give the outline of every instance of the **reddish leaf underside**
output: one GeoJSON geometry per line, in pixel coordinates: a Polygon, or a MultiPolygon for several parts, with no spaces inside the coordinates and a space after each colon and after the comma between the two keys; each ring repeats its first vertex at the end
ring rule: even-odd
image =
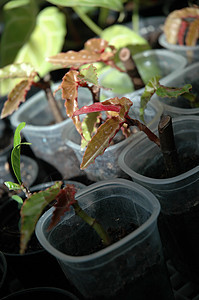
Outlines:
{"type": "Polygon", "coordinates": [[[76,189],[74,185],[71,185],[67,184],[65,188],[60,191],[56,198],[57,203],[54,205],[55,209],[53,213],[53,214],[50,225],[49,224],[48,230],[50,230],[59,222],[61,217],[63,216],[65,212],[70,210],[70,206],[76,202],[77,202],[75,199],[76,189]]]}
{"type": "Polygon", "coordinates": [[[20,103],[25,101],[25,99],[27,92],[30,88],[32,84],[32,79],[25,79],[27,80],[23,80],[16,85],[10,93],[9,92],[8,98],[4,105],[1,115],[1,118],[4,118],[11,114],[16,110],[17,110],[20,103]]]}

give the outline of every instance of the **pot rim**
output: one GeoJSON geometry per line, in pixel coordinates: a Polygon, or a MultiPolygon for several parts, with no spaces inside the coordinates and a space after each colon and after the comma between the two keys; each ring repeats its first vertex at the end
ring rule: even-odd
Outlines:
{"type": "MultiPolygon", "coordinates": [[[[106,186],[113,185],[120,185],[132,189],[146,198],[149,203],[153,206],[153,210],[149,218],[140,226],[136,230],[129,234],[125,237],[111,245],[101,250],[96,252],[89,255],[79,256],[73,256],[65,254],[58,250],[50,244],[43,233],[43,229],[44,225],[46,219],[49,218],[53,211],[53,207],[44,214],[41,217],[38,221],[36,227],[36,233],[37,237],[44,248],[54,256],[61,260],[66,261],[69,263],[82,263],[94,260],[98,258],[106,255],[114,251],[125,244],[130,243],[131,239],[135,238],[144,230],[150,226],[156,221],[158,216],[160,212],[160,204],[156,197],[148,190],[140,185],[136,183],[132,182],[128,180],[119,178],[114,180],[101,181],[93,184],[77,192],[77,199],[79,198],[88,192],[91,192],[96,189],[102,185],[106,186]]],[[[74,212],[71,216],[76,214],[74,212]]]]}

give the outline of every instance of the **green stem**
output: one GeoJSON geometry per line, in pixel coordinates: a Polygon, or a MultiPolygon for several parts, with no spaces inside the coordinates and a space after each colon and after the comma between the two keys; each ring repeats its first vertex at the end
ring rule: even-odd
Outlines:
{"type": "Polygon", "coordinates": [[[108,234],[101,225],[101,224],[98,223],[97,220],[88,215],[85,211],[82,210],[77,201],[76,203],[72,204],[73,207],[75,211],[76,215],[78,215],[80,217],[95,230],[100,237],[104,245],[109,246],[111,242],[110,238],[108,234]]]}
{"type": "Polygon", "coordinates": [[[134,0],[134,5],[132,17],[132,26],[134,31],[139,34],[139,0],[134,0]]]}
{"type": "Polygon", "coordinates": [[[91,20],[88,16],[89,15],[86,15],[80,7],[74,6],[73,9],[75,12],[88,27],[97,35],[100,36],[102,32],[102,29],[91,20]]]}

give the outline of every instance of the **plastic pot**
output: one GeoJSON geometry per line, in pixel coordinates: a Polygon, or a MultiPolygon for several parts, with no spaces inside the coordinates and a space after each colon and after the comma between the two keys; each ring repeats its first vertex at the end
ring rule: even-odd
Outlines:
{"type": "Polygon", "coordinates": [[[188,64],[191,64],[195,62],[199,61],[199,45],[193,46],[184,46],[171,44],[167,42],[165,34],[161,34],[159,38],[159,44],[163,47],[167,49],[176,54],[184,56],[187,60],[188,64]]]}
{"type": "Polygon", "coordinates": [[[46,212],[39,220],[36,227],[36,233],[39,240],[45,249],[58,259],[62,269],[66,276],[75,286],[85,298],[96,299],[147,299],[150,292],[152,299],[173,299],[173,297],[164,262],[161,244],[157,227],[157,219],[160,209],[160,205],[154,196],[144,188],[130,181],[123,179],[116,179],[93,184],[77,193],[76,198],[83,209],[90,215],[98,220],[107,231],[110,228],[115,231],[129,230],[128,234],[108,247],[92,251],[100,241],[100,239],[93,229],[80,219],[72,210],[66,213],[58,224],[51,231],[47,230],[52,216],[53,208],[46,212]],[[132,224],[138,227],[132,232],[132,224]]]}
{"type": "MultiPolygon", "coordinates": [[[[34,234],[31,239],[31,243],[29,248],[27,252],[23,255],[19,254],[19,245],[20,233],[18,229],[18,225],[20,218],[20,213],[17,202],[11,199],[7,199],[7,200],[4,204],[0,206],[0,239],[3,243],[1,249],[5,256],[7,261],[9,272],[13,274],[11,277],[15,277],[19,281],[19,285],[25,288],[31,288],[36,286],[55,285],[55,284],[59,286],[62,284],[62,280],[63,276],[58,265],[56,260],[42,247],[34,234]],[[58,272],[55,278],[54,272],[58,272]]],[[[51,186],[54,183],[52,182],[36,185],[34,187],[30,188],[31,192],[43,190],[51,186]]],[[[73,181],[64,181],[65,184],[74,184],[78,190],[84,188],[85,185],[81,183],[73,181]]]]}
{"type": "MultiPolygon", "coordinates": [[[[180,158],[180,162],[185,161],[190,157],[195,166],[180,175],[170,178],[160,179],[163,172],[163,161],[162,156],[158,147],[148,139],[145,135],[141,134],[139,140],[133,142],[124,149],[119,158],[119,165],[134,181],[149,189],[158,199],[161,205],[162,224],[160,228],[162,237],[165,242],[164,244],[167,251],[167,255],[171,258],[177,270],[189,277],[189,279],[199,282],[199,259],[198,255],[199,249],[199,229],[198,225],[199,215],[199,165],[197,165],[199,154],[199,116],[183,116],[173,120],[173,126],[176,145],[180,158]]],[[[182,162],[180,167],[184,168],[182,162]]]]}
{"type": "MultiPolygon", "coordinates": [[[[199,100],[199,89],[198,85],[199,77],[199,62],[197,62],[177,72],[167,79],[163,79],[162,84],[168,86],[182,87],[183,86],[188,83],[192,85],[192,91],[191,91],[199,100]]],[[[191,102],[183,97],[183,96],[178,97],[177,99],[175,98],[161,98],[157,97],[157,95],[152,96],[163,105],[165,114],[168,114],[173,117],[176,117],[184,115],[199,115],[199,107],[193,107],[191,102]]]]}
{"type": "MultiPolygon", "coordinates": [[[[118,164],[118,157],[121,152],[132,140],[136,140],[137,133],[132,134],[131,136],[124,140],[122,134],[123,133],[119,132],[116,136],[117,142],[113,145],[109,146],[105,151],[103,155],[98,156],[95,160],[95,163],[86,168],[84,171],[89,179],[95,182],[96,181],[109,179],[114,178],[121,177],[125,178],[126,174],[122,171],[118,164]]],[[[81,138],[74,125],[71,119],[68,125],[68,130],[64,132],[63,137],[68,148],[71,148],[74,152],[79,162],[79,166],[81,164],[85,149],[81,149],[80,142],[81,144],[81,138]]],[[[160,117],[163,111],[161,104],[156,101],[151,101],[148,105],[145,111],[145,120],[149,127],[152,128],[157,127],[160,117]]],[[[129,115],[133,118],[139,119],[140,96],[136,95],[134,99],[133,107],[129,115]]]]}
{"type": "MultiPolygon", "coordinates": [[[[67,148],[62,139],[63,132],[67,130],[67,126],[70,119],[66,115],[64,106],[64,102],[61,98],[61,93],[56,93],[56,98],[60,107],[62,108],[63,116],[67,118],[62,122],[54,125],[54,119],[49,107],[47,100],[43,91],[40,91],[25,102],[19,108],[11,117],[11,123],[15,128],[22,122],[26,122],[26,125],[22,132],[27,141],[32,143],[31,147],[35,155],[39,158],[53,165],[62,175],[66,179],[76,176],[80,174],[79,166],[75,156],[69,147],[67,148]]],[[[91,94],[86,88],[80,88],[79,91],[80,107],[87,104],[91,101],[91,94]]],[[[54,84],[51,90],[56,90],[60,84],[54,84]]]]}
{"type": "Polygon", "coordinates": [[[65,290],[53,287],[41,287],[37,288],[33,288],[19,291],[11,294],[1,299],[4,300],[27,300],[27,299],[31,300],[35,300],[36,298],[41,299],[47,298],[49,300],[53,300],[57,298],[57,299],[62,300],[78,300],[78,298],[76,296],[69,292],[65,290]]]}
{"type": "MultiPolygon", "coordinates": [[[[186,58],[182,56],[163,49],[155,49],[149,50],[134,55],[134,59],[137,67],[142,78],[145,84],[154,76],[159,76],[163,79],[169,79],[171,75],[181,70],[186,66],[187,62],[186,58]]],[[[100,75],[99,78],[100,85],[109,89],[101,89],[101,94],[102,100],[109,98],[126,96],[130,98],[132,101],[135,94],[144,92],[144,88],[135,91],[131,81],[128,75],[110,67],[100,75]]]]}

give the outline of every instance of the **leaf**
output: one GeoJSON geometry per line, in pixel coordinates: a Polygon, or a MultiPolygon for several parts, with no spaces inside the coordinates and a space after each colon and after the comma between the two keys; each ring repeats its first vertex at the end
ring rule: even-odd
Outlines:
{"type": "Polygon", "coordinates": [[[25,122],[21,122],[17,127],[14,134],[14,144],[13,146],[15,147],[21,144],[21,134],[20,134],[22,129],[24,128],[26,124],[25,122]]]}
{"type": "Polygon", "coordinates": [[[161,85],[157,88],[156,94],[160,97],[170,97],[168,98],[174,97],[176,98],[180,96],[181,95],[189,93],[191,88],[192,88],[191,84],[187,84],[182,87],[178,88],[174,87],[168,87],[161,85]]]}
{"type": "Polygon", "coordinates": [[[109,44],[114,46],[116,49],[120,49],[129,45],[147,45],[150,50],[150,47],[148,43],[145,39],[135,32],[129,28],[125,26],[121,25],[112,25],[103,30],[102,35],[101,33],[101,38],[102,38],[110,43],[109,44]]]}
{"type": "MultiPolygon", "coordinates": [[[[187,7],[177,10],[175,10],[168,15],[165,22],[164,27],[164,31],[166,38],[167,42],[171,44],[177,44],[179,32],[182,25],[182,23],[184,27],[183,19],[184,20],[191,18],[193,19],[199,17],[199,8],[195,7],[187,7]]],[[[194,33],[194,35],[196,34],[198,33],[194,33]]]]}
{"type": "Polygon", "coordinates": [[[17,110],[20,103],[25,101],[25,97],[32,84],[32,80],[30,79],[26,79],[28,80],[23,80],[18,83],[9,94],[8,97],[7,101],[4,104],[4,106],[1,113],[1,118],[4,118],[11,114],[16,110],[17,110]]]}
{"type": "Polygon", "coordinates": [[[88,143],[91,139],[92,135],[96,130],[96,124],[99,124],[100,120],[100,115],[102,115],[98,112],[92,112],[94,113],[89,113],[84,119],[82,122],[81,126],[82,128],[82,135],[83,137],[81,141],[81,149],[84,149],[87,145],[88,143]]]}
{"type": "Polygon", "coordinates": [[[106,120],[106,122],[99,127],[96,133],[88,144],[87,148],[84,154],[82,162],[80,168],[83,169],[87,168],[91,163],[94,163],[96,157],[103,154],[105,150],[109,145],[111,141],[117,132],[121,127],[121,120],[119,116],[118,117],[114,117],[110,119],[106,120]]]}
{"type": "Polygon", "coordinates": [[[35,69],[29,64],[25,63],[21,63],[19,64],[11,64],[5,67],[0,69],[0,79],[15,78],[27,78],[32,77],[33,79],[36,74],[36,73],[35,69]]]}
{"type": "Polygon", "coordinates": [[[186,37],[185,42],[187,46],[195,46],[197,42],[197,41],[199,38],[199,18],[195,20],[190,24],[186,37]]]}
{"type": "Polygon", "coordinates": [[[78,94],[78,89],[79,83],[78,85],[79,79],[78,80],[79,72],[74,70],[70,70],[70,71],[66,73],[59,88],[57,90],[62,89],[62,98],[66,100],[65,101],[66,112],[69,117],[72,118],[75,125],[77,129],[80,133],[81,135],[81,123],[79,119],[79,117],[73,117],[74,112],[78,109],[78,102],[77,98],[78,94]]]}
{"type": "Polygon", "coordinates": [[[10,190],[21,190],[21,185],[19,184],[8,181],[4,182],[4,183],[8,188],[10,190]]]}
{"type": "Polygon", "coordinates": [[[96,62],[105,62],[112,59],[114,56],[116,52],[114,48],[111,48],[111,51],[107,52],[105,52],[105,50],[108,46],[108,42],[102,39],[98,38],[93,38],[88,40],[85,44],[83,49],[77,52],[72,50],[68,51],[65,53],[60,53],[54,56],[48,57],[47,61],[51,62],[51,63],[60,65],[63,67],[68,68],[72,67],[76,69],[78,69],[83,65],[90,63],[89,64],[96,62]]]}
{"type": "Polygon", "coordinates": [[[62,184],[62,182],[56,182],[53,186],[37,193],[32,194],[29,198],[26,199],[22,207],[21,212],[21,216],[22,220],[21,225],[20,249],[20,253],[23,254],[25,251],[29,240],[30,240],[31,236],[34,231],[37,221],[42,213],[43,209],[51,202],[53,201],[59,192],[62,184]]]}
{"type": "Polygon", "coordinates": [[[80,74],[81,75],[83,76],[83,81],[85,81],[92,84],[97,86],[98,85],[97,68],[93,65],[91,64],[86,68],[81,69],[80,74]]]}
{"type": "Polygon", "coordinates": [[[108,111],[114,111],[119,113],[119,112],[121,108],[120,106],[112,105],[105,105],[104,102],[97,102],[99,103],[94,103],[88,106],[84,106],[78,110],[73,113],[73,116],[78,116],[82,114],[86,114],[95,112],[108,111]]]}
{"type": "Polygon", "coordinates": [[[50,226],[49,224],[48,230],[51,230],[60,220],[61,216],[63,216],[65,212],[70,210],[70,206],[77,202],[75,199],[76,189],[74,185],[67,184],[65,188],[61,190],[57,196],[56,197],[56,201],[57,201],[54,206],[55,208],[51,221],[50,226]]]}
{"type": "Polygon", "coordinates": [[[155,76],[149,80],[148,84],[145,85],[145,89],[142,95],[141,94],[140,107],[140,118],[143,122],[144,120],[144,111],[148,103],[153,95],[156,91],[159,86],[160,86],[159,81],[160,77],[159,76],[155,76]]]}
{"type": "Polygon", "coordinates": [[[36,2],[33,0],[16,0],[8,2],[4,7],[3,10],[5,23],[5,27],[3,31],[1,42],[0,54],[1,60],[1,66],[7,65],[13,62],[18,52],[21,48],[28,40],[36,24],[36,20],[37,8],[36,2]]]}
{"type": "MultiPolygon", "coordinates": [[[[41,10],[39,14],[37,15],[36,26],[29,39],[20,50],[17,55],[15,59],[14,63],[19,63],[24,62],[28,63],[33,64],[38,73],[43,77],[50,71],[55,68],[50,63],[46,61],[46,57],[54,55],[61,51],[64,41],[66,33],[66,26],[65,17],[63,13],[56,7],[48,7],[41,10]]],[[[1,94],[7,94],[13,87],[17,83],[8,81],[1,83],[1,94]]]]}
{"type": "Polygon", "coordinates": [[[22,129],[25,127],[26,123],[25,122],[21,122],[17,127],[15,131],[14,138],[14,147],[11,153],[11,162],[13,171],[17,179],[19,184],[21,185],[22,183],[21,177],[20,164],[20,158],[21,140],[21,136],[20,134],[22,129]]]}
{"type": "Polygon", "coordinates": [[[63,3],[63,0],[47,0],[47,2],[49,2],[53,4],[62,6],[69,7],[79,6],[79,7],[83,6],[88,7],[103,7],[108,8],[112,10],[121,11],[123,7],[122,3],[124,2],[120,0],[108,0],[110,1],[104,0],[65,0],[63,3]]]}

